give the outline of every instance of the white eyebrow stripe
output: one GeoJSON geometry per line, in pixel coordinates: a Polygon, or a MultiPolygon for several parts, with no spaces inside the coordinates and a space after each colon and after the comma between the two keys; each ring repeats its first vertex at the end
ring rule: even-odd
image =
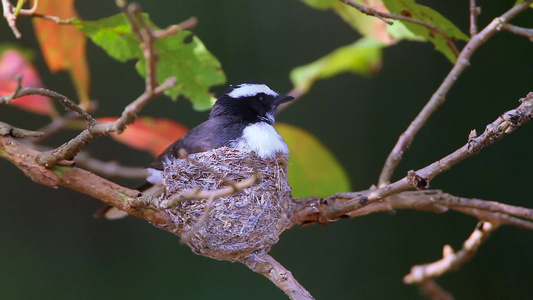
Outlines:
{"type": "Polygon", "coordinates": [[[245,97],[257,95],[258,93],[262,93],[273,96],[277,96],[279,95],[267,86],[263,84],[241,84],[241,85],[233,90],[228,94],[230,97],[235,98],[245,97]]]}

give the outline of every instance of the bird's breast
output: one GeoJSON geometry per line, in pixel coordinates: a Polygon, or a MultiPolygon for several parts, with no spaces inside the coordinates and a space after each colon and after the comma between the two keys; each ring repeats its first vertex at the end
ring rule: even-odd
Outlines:
{"type": "Polygon", "coordinates": [[[267,158],[275,156],[276,153],[288,154],[288,148],[285,142],[272,125],[264,122],[258,122],[247,126],[243,129],[242,136],[230,144],[231,147],[253,150],[262,158],[267,158]]]}

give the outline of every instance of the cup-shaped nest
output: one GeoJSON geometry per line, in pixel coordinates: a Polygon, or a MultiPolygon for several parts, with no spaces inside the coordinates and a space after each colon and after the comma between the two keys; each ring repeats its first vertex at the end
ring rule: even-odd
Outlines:
{"type": "Polygon", "coordinates": [[[208,199],[192,199],[177,203],[167,210],[171,220],[166,229],[171,231],[182,237],[195,253],[223,260],[237,261],[252,254],[266,253],[277,241],[282,231],[290,226],[294,205],[291,196],[291,190],[287,178],[287,155],[280,154],[268,159],[261,159],[253,151],[224,147],[213,150],[190,155],[187,159],[174,159],[166,161],[163,173],[163,184],[165,189],[160,201],[168,200],[179,194],[196,190],[213,191],[228,187],[228,180],[239,182],[257,174],[261,175],[257,183],[230,195],[217,198],[209,206],[208,199]],[[206,216],[202,217],[207,212],[206,216]]]}

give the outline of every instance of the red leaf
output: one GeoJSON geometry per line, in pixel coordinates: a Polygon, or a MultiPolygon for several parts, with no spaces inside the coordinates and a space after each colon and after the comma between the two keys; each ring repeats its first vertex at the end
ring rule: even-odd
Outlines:
{"type": "MultiPolygon", "coordinates": [[[[33,18],[34,29],[47,65],[52,72],[64,70],[69,71],[77,91],[82,104],[88,103],[89,99],[88,93],[89,87],[89,71],[86,58],[86,36],[78,29],[74,26],[69,24],[59,24],[53,21],[42,18],[33,18]]],[[[64,19],[67,19],[78,16],[74,7],[74,0],[39,0],[36,13],[54,16],[64,19]]]]}
{"type": "MultiPolygon", "coordinates": [[[[163,152],[169,145],[177,140],[187,133],[188,129],[179,123],[169,119],[161,118],[142,117],[137,119],[135,123],[128,125],[127,129],[120,135],[112,134],[111,136],[115,139],[129,146],[137,149],[146,150],[150,152],[156,156],[163,152]]],[[[113,122],[119,118],[115,117],[104,117],[96,119],[101,123],[113,122]]]]}
{"type": "MultiPolygon", "coordinates": [[[[27,61],[19,51],[14,49],[10,49],[5,51],[4,51],[0,58],[0,96],[8,95],[13,93],[17,84],[16,78],[19,74],[23,76],[22,81],[23,86],[40,88],[44,87],[35,67],[28,61],[27,61]]],[[[29,95],[11,101],[10,104],[35,113],[43,115],[51,115],[55,113],[55,109],[50,98],[39,95],[29,95]]]]}

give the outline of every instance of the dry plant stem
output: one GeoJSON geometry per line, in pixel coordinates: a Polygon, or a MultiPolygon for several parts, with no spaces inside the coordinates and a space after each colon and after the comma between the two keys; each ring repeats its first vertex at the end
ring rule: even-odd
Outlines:
{"type": "Polygon", "coordinates": [[[39,137],[43,135],[43,133],[38,131],[31,131],[23,129],[17,128],[13,126],[3,122],[0,122],[0,136],[9,136],[17,138],[30,137],[39,137]]]}
{"type": "Polygon", "coordinates": [[[146,72],[146,90],[149,94],[153,93],[157,85],[156,70],[156,64],[158,59],[158,55],[154,48],[154,38],[152,30],[143,18],[140,5],[133,3],[127,6],[123,11],[128,15],[128,19],[141,44],[140,45],[147,63],[146,72]]]}
{"type": "Polygon", "coordinates": [[[480,136],[476,136],[475,131],[470,134],[468,142],[462,147],[445,157],[417,171],[409,171],[407,176],[391,184],[372,190],[353,194],[345,193],[338,195],[334,195],[323,200],[324,203],[333,203],[330,205],[326,205],[323,209],[318,211],[318,222],[322,223],[326,223],[367,205],[403,191],[415,188],[418,189],[424,189],[428,187],[431,180],[439,174],[446,171],[459,162],[479,152],[485,147],[490,145],[498,141],[502,138],[533,118],[533,92],[530,92],[525,98],[521,99],[521,104],[517,109],[511,110],[501,115],[492,123],[487,125],[485,131],[480,136]],[[343,198],[343,201],[335,201],[343,198]]]}
{"type": "Polygon", "coordinates": [[[389,18],[383,15],[388,13],[383,13],[379,12],[372,8],[350,0],[341,0],[341,3],[342,2],[357,9],[358,10],[362,13],[371,16],[373,16],[381,20],[389,25],[393,24],[394,23],[386,18],[389,18]]]}
{"type": "Polygon", "coordinates": [[[21,38],[21,34],[17,28],[16,27],[16,16],[12,13],[14,13],[15,9],[9,1],[10,0],[2,0],[3,14],[3,15],[16,38],[18,39],[21,38]]]}
{"type": "Polygon", "coordinates": [[[119,134],[123,132],[127,125],[133,123],[136,119],[137,113],[151,100],[162,93],[167,89],[175,85],[175,78],[169,78],[161,85],[156,88],[154,94],[143,93],[142,95],[126,107],[121,116],[117,121],[111,123],[97,124],[89,127],[83,131],[76,137],[56,149],[49,151],[43,153],[39,161],[39,164],[50,167],[65,159],[72,159],[80,151],[82,147],[91,142],[93,138],[113,132],[115,132],[119,134]]]}
{"type": "MultiPolygon", "coordinates": [[[[181,241],[183,243],[189,243],[191,239],[201,228],[204,224],[213,208],[213,205],[214,201],[219,197],[217,197],[213,194],[211,194],[206,203],[205,208],[202,214],[193,227],[190,231],[183,235],[182,234],[181,241]]],[[[238,192],[234,190],[234,192],[232,193],[238,192]]]]}
{"type": "Polygon", "coordinates": [[[447,35],[447,33],[438,27],[430,23],[425,22],[420,20],[397,14],[392,13],[380,12],[372,8],[358,3],[352,0],[339,0],[346,4],[355,8],[361,12],[367,15],[376,17],[390,25],[394,23],[387,19],[392,19],[404,21],[419,25],[428,28],[430,32],[434,32],[439,34],[447,41],[447,45],[454,53],[456,57],[459,53],[454,43],[453,44],[454,39],[447,35]]]}
{"type": "Polygon", "coordinates": [[[56,92],[46,89],[42,88],[22,87],[16,89],[14,93],[10,95],[0,97],[0,104],[6,104],[15,99],[28,95],[34,95],[36,94],[49,97],[53,99],[57,100],[68,110],[75,112],[87,122],[90,127],[96,124],[96,120],[82,108],[72,101],[65,96],[56,92]]]}
{"type": "Polygon", "coordinates": [[[180,149],[179,151],[179,155],[181,159],[185,159],[190,163],[194,165],[204,172],[206,172],[214,174],[216,178],[217,178],[222,181],[223,184],[233,187],[234,190],[238,191],[243,190],[238,187],[237,182],[227,179],[224,175],[201,163],[194,159],[190,158],[188,154],[185,150],[186,149],[180,149]]]}
{"type": "Polygon", "coordinates": [[[406,131],[402,133],[393,149],[387,158],[379,178],[378,185],[380,187],[385,186],[390,180],[393,172],[401,160],[403,154],[411,144],[415,136],[429,118],[445,100],[448,92],[466,68],[470,65],[469,60],[476,50],[490,38],[494,34],[499,31],[502,25],[507,23],[518,14],[529,7],[533,0],[529,0],[515,6],[498,18],[494,19],[490,24],[472,38],[465,46],[459,55],[457,61],[442,83],[424,107],[417,116],[410,124],[406,131]]]}
{"type": "Polygon", "coordinates": [[[525,28],[520,27],[509,24],[503,24],[501,28],[515,34],[524,36],[528,38],[533,42],[533,29],[525,28]]]}
{"type": "Polygon", "coordinates": [[[159,39],[165,38],[169,36],[180,32],[181,31],[195,27],[197,25],[198,21],[196,17],[190,17],[190,18],[176,25],[172,25],[164,29],[154,31],[153,34],[154,38],[159,39]]]}
{"type": "Polygon", "coordinates": [[[507,214],[489,211],[489,210],[478,209],[476,208],[464,207],[450,206],[451,209],[473,216],[481,220],[487,221],[495,224],[506,225],[511,225],[519,227],[525,229],[529,230],[533,230],[533,222],[514,217],[507,214]]]}
{"type": "Polygon", "coordinates": [[[248,178],[227,187],[220,189],[211,191],[201,190],[191,190],[185,191],[175,196],[168,200],[162,202],[160,206],[164,208],[170,208],[176,205],[181,202],[196,199],[196,200],[205,199],[215,199],[233,194],[243,190],[257,183],[260,178],[260,174],[256,173],[248,178]]]}
{"type": "Polygon", "coordinates": [[[533,117],[533,93],[529,93],[520,106],[515,110],[508,111],[488,126],[482,135],[478,137],[471,137],[469,141],[465,145],[449,155],[434,163],[424,168],[417,171],[410,171],[406,177],[391,184],[372,191],[366,196],[349,201],[340,207],[332,207],[326,211],[323,217],[327,220],[330,217],[351,211],[370,203],[404,190],[415,188],[420,189],[426,188],[434,177],[450,168],[457,163],[466,158],[477,153],[483,148],[499,140],[533,117]]]}
{"type": "Polygon", "coordinates": [[[474,0],[469,0],[470,8],[470,36],[472,37],[477,34],[477,16],[478,16],[480,12],[480,8],[476,6],[476,1],[474,0]]]}
{"type": "Polygon", "coordinates": [[[62,20],[57,17],[53,16],[49,16],[40,14],[36,14],[35,11],[38,5],[39,0],[34,0],[33,8],[27,9],[18,9],[11,4],[9,0],[2,0],[3,14],[8,23],[8,25],[12,30],[16,38],[19,39],[21,38],[21,34],[16,27],[16,21],[18,16],[20,15],[34,17],[40,17],[52,20],[58,23],[67,24],[71,22],[67,20],[62,20]]]}
{"type": "Polygon", "coordinates": [[[84,193],[102,201],[107,204],[113,206],[130,214],[150,221],[155,224],[164,224],[168,221],[166,215],[158,210],[147,207],[139,207],[139,202],[136,200],[140,193],[138,191],[123,187],[100,177],[92,173],[85,170],[73,167],[64,167],[58,166],[51,169],[41,166],[37,162],[42,152],[27,147],[10,137],[4,136],[0,136],[0,157],[4,158],[11,162],[15,165],[34,181],[40,184],[55,188],[62,186],[84,193]]]}
{"type": "Polygon", "coordinates": [[[120,165],[118,162],[114,161],[105,162],[94,158],[89,155],[89,153],[83,151],[78,153],[78,154],[75,158],[76,165],[84,169],[95,173],[101,176],[108,178],[114,178],[137,179],[141,180],[146,178],[149,174],[145,168],[135,167],[129,167],[120,165]]]}
{"type": "Polygon", "coordinates": [[[71,121],[78,119],[79,115],[73,112],[69,112],[62,117],[55,119],[51,122],[45,126],[39,129],[39,131],[43,132],[43,135],[38,138],[33,139],[31,143],[37,144],[41,143],[47,139],[51,137],[63,129],[71,121]]]}
{"type": "Polygon", "coordinates": [[[420,289],[423,293],[427,297],[432,300],[454,300],[454,298],[449,292],[445,290],[437,284],[434,280],[430,279],[431,280],[426,280],[420,283],[419,284],[420,289]]]}
{"type": "Polygon", "coordinates": [[[404,277],[404,283],[411,284],[424,282],[424,281],[438,277],[452,270],[455,270],[459,268],[467,262],[474,256],[481,245],[499,225],[499,224],[481,221],[477,227],[471,235],[464,243],[462,249],[456,253],[454,251],[449,245],[445,245],[443,249],[443,258],[435,262],[429,264],[413,266],[409,274],[404,277]]]}
{"type": "Polygon", "coordinates": [[[23,15],[31,17],[41,18],[50,20],[58,24],[72,24],[72,20],[70,19],[62,19],[58,17],[50,15],[46,15],[38,13],[34,13],[22,14],[21,12],[21,15],[23,15]]]}
{"type": "Polygon", "coordinates": [[[437,190],[425,190],[421,191],[407,191],[387,197],[387,201],[375,202],[347,214],[351,217],[361,216],[376,212],[387,212],[391,209],[411,209],[429,211],[437,213],[442,213],[446,212],[450,209],[457,210],[467,214],[473,215],[483,220],[492,221],[497,218],[499,223],[513,225],[527,229],[533,230],[533,209],[509,205],[493,201],[489,201],[480,199],[459,197],[437,190]],[[479,217],[484,213],[492,213],[485,218],[479,217]],[[511,217],[510,222],[506,219],[511,217]]]}
{"type": "MultiPolygon", "coordinates": [[[[438,213],[442,213],[453,210],[490,222],[510,225],[529,230],[533,230],[533,209],[508,205],[492,201],[459,197],[448,194],[438,190],[425,190],[421,191],[407,191],[392,195],[386,198],[387,201],[377,201],[339,217],[357,217],[379,212],[390,212],[391,209],[410,209],[438,213]]],[[[293,220],[293,225],[303,225],[320,222],[319,218],[328,205],[336,205],[357,196],[361,197],[366,194],[370,193],[370,191],[361,191],[363,192],[351,193],[348,195],[337,195],[327,200],[312,198],[295,201],[300,205],[296,210],[293,220]],[[349,197],[344,199],[340,197],[349,197]]]]}
{"type": "Polygon", "coordinates": [[[314,299],[308,291],[293,277],[292,273],[269,255],[265,253],[266,254],[254,255],[247,258],[242,262],[255,272],[263,275],[271,281],[287,295],[290,299],[297,300],[309,300],[314,299]]]}

